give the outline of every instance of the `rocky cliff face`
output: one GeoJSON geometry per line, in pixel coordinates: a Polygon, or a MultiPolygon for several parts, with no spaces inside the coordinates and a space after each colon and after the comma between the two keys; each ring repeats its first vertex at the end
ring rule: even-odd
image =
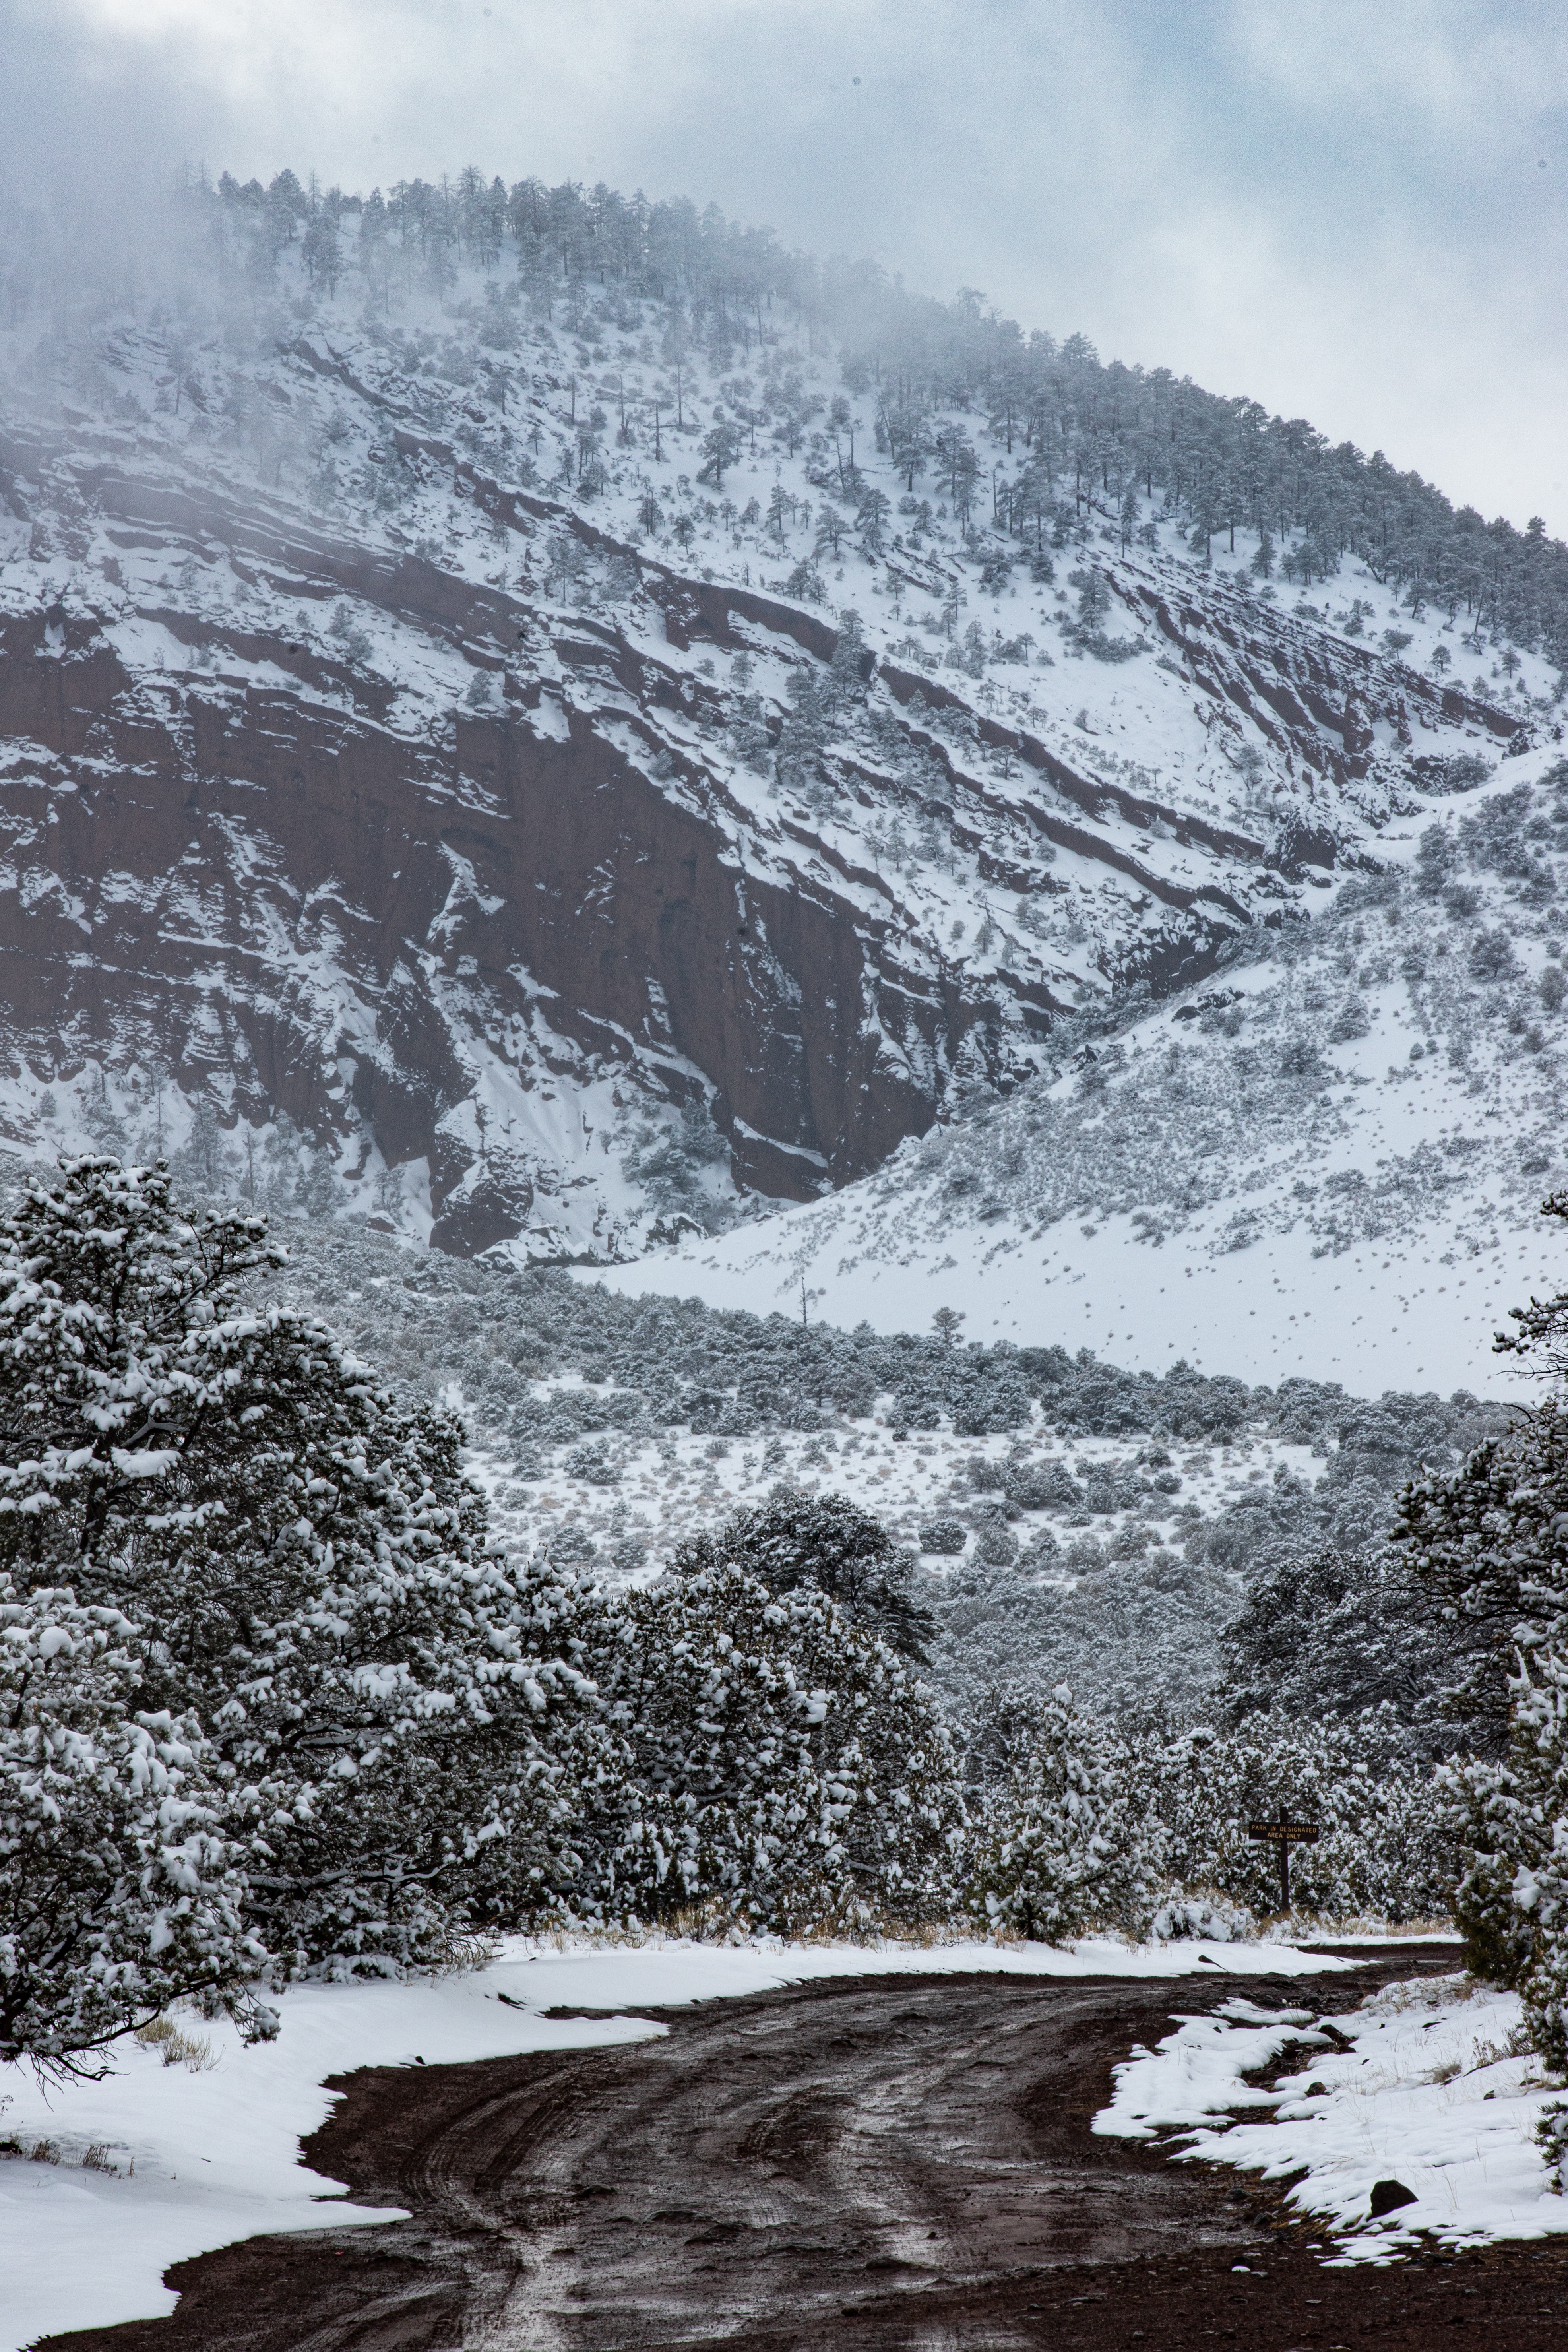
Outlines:
{"type": "MultiPolygon", "coordinates": [[[[216,1156],[231,1182],[326,1181],[342,1205],[460,1253],[510,1240],[537,1254],[614,1257],[747,1196],[801,1200],[861,1175],[974,1094],[994,1096],[1070,1050],[1079,1016],[1141,982],[1158,995],[1214,970],[1257,925],[1295,922],[1336,861],[1359,860],[1391,807],[1414,805],[1415,759],[1522,739],[1518,718],[1427,681],[1170,558],[1080,550],[1114,591],[1122,636],[1032,655],[1008,624],[1061,625],[1044,592],[997,590],[992,646],[912,635],[918,596],[973,575],[962,541],[904,563],[861,555],[863,625],[758,586],[734,504],[705,565],[636,531],[632,498],[547,496],[442,438],[375,350],[353,355],[298,332],[248,357],[247,382],[364,479],[357,499],[245,478],[215,435],[74,408],[60,383],[9,388],[0,444],[0,878],[5,1134],[24,1151],[102,1135],[216,1156]]],[[[160,348],[153,332],[117,345],[127,382],[151,383],[160,348]]],[[[215,415],[226,362],[216,347],[185,376],[215,415]]],[[[542,364],[525,394],[536,422],[558,423],[559,383],[542,364]]]]}

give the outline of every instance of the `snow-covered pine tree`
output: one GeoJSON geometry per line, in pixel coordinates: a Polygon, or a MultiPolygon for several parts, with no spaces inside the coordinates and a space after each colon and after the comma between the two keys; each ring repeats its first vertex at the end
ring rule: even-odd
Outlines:
{"type": "Polygon", "coordinates": [[[1511,1724],[1508,1750],[1501,1759],[1479,1758],[1446,1773],[1468,1864],[1454,1908],[1474,1972],[1521,1990],[1534,2042],[1555,2068],[1568,2070],[1568,1655],[1554,1643],[1521,1648],[1517,1674],[1510,1678],[1511,1724]]]}
{"type": "MultiPolygon", "coordinates": [[[[1465,1864],[1454,1904],[1472,1969],[1521,1990],[1535,2043],[1556,2068],[1568,2068],[1568,1295],[1512,1311],[1518,1332],[1498,1341],[1499,1351],[1521,1355],[1556,1388],[1544,1405],[1523,1415],[1505,1438],[1479,1446],[1454,1477],[1422,1481],[1402,1498],[1399,1535],[1415,1570],[1448,1616],[1475,1632],[1474,1664],[1462,1691],[1474,1759],[1446,1774],[1454,1802],[1454,1825],[1465,1864]]],[[[1568,2117],[1548,2141],[1559,2166],[1568,2155],[1568,2117]]],[[[1568,1220],[1568,1196],[1554,1195],[1544,1203],[1546,1214],[1568,1220]]]]}
{"type": "Polygon", "coordinates": [[[279,1262],[261,1220],[219,1212],[187,1220],[172,1202],[166,1175],[93,1157],[65,1165],[57,1182],[35,1184],[0,1228],[0,1563],[19,1585],[70,1585],[82,1604],[124,1612],[143,1643],[142,1704],[201,1721],[216,1753],[230,1832],[247,1841],[250,1919],[283,1969],[417,1962],[477,1916],[512,1923],[547,1907],[575,1881],[574,1774],[596,1735],[574,1627],[579,1598],[542,1563],[511,1564],[487,1551],[484,1500],[461,1474],[458,1428],[439,1411],[399,1406],[321,1322],[244,1298],[243,1279],[279,1262]]]}
{"type": "Polygon", "coordinates": [[[990,1927],[1055,1944],[1093,1927],[1145,1933],[1163,1875],[1165,1840],[1161,1822],[1139,1788],[1132,1754],[1113,1725],[1079,1714],[1066,1685],[1042,1703],[1029,1705],[1004,1770],[984,1792],[973,1841],[965,1895],[990,1927]]]}
{"type": "Polygon", "coordinates": [[[137,1630],[112,1607],[81,1605],[68,1591],[24,1591],[0,1573],[0,2063],[26,2060],[45,2070],[98,2072],[107,2044],[182,1997],[229,2011],[252,2036],[270,2032],[275,2021],[252,1989],[268,1956],[242,1924],[243,1860],[222,1832],[223,1793],[215,1780],[213,1752],[193,1720],[139,1709],[145,1664],[137,1630]]]}
{"type": "Polygon", "coordinates": [[[784,1933],[930,1921],[951,1906],[949,1874],[963,1818],[951,1744],[930,1692],[889,1647],[852,1623],[825,1593],[806,1588],[777,1595],[722,1558],[625,1595],[611,1623],[612,1645],[595,1659],[596,1677],[627,1750],[627,1767],[617,1787],[606,1787],[597,1813],[605,1909],[648,1921],[695,1909],[784,1933]]]}
{"type": "MultiPolygon", "coordinates": [[[[1507,1439],[1478,1448],[1457,1476],[1415,1486],[1402,1501],[1402,1532],[1418,1570],[1447,1612],[1480,1636],[1464,1692],[1471,1745],[1482,1753],[1448,1775],[1466,1864],[1454,1906],[1473,1969],[1524,1990],[1540,2046],[1568,2057],[1563,2002],[1568,1976],[1568,1730],[1564,1721],[1564,1662],[1568,1657],[1568,1413],[1556,1400],[1525,1417],[1507,1439]]],[[[1560,1346],[1560,1323],[1542,1323],[1542,1342],[1560,1346]]]]}
{"type": "Polygon", "coordinates": [[[781,1486],[759,1507],[740,1511],[711,1534],[704,1533],[677,1550],[672,1565],[678,1573],[692,1574],[719,1562],[733,1565],[779,1595],[813,1589],[837,1603],[849,1619],[907,1656],[922,1663],[934,1621],[913,1597],[914,1563],[877,1517],[840,1493],[812,1497],[781,1486]]]}
{"type": "Polygon", "coordinates": [[[1397,1749],[1435,1759],[1450,1752],[1464,1733],[1444,1696],[1468,1676],[1476,1643],[1474,1629],[1432,1610],[1430,1593],[1405,1556],[1382,1543],[1358,1553],[1287,1538],[1266,1544],[1253,1570],[1243,1606],[1221,1635],[1225,1712],[1232,1723],[1272,1712],[1301,1719],[1356,1719],[1371,1709],[1390,1711],[1377,1720],[1395,1725],[1397,1749]]]}
{"type": "Polygon", "coordinates": [[[1470,1745],[1500,1753],[1508,1739],[1511,1706],[1509,1676],[1517,1654],[1561,1639],[1568,1626],[1568,1406],[1555,1399],[1523,1415],[1508,1437],[1479,1446],[1456,1475],[1417,1482],[1402,1498],[1395,1538],[1407,1548],[1413,1566],[1447,1616],[1471,1632],[1473,1642],[1468,1672],[1457,1696],[1470,1745]]]}

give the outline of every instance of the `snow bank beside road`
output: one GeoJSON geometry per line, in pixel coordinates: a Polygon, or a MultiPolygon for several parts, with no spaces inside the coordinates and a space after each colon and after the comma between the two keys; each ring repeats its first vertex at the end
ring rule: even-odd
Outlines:
{"type": "Polygon", "coordinates": [[[1555,2095],[1532,2056],[1515,2052],[1521,2011],[1518,1998],[1458,1977],[1392,1984],[1354,2011],[1313,2021],[1305,2011],[1268,2011],[1235,2000],[1215,2013],[1187,2018],[1153,2052],[1140,2051],[1117,2070],[1114,2098],[1094,2121],[1097,2133],[1139,2138],[1179,2132],[1183,2157],[1231,2165],[1277,2181],[1300,2172],[1288,2200],[1335,2233],[1340,2260],[1383,2261],[1409,2250],[1424,2231],[1456,2246],[1568,2232],[1568,2198],[1553,2194],[1534,2136],[1542,2110],[1555,2095]],[[1377,2183],[1396,2182],[1411,2200],[1374,2218],[1372,2195],[1377,2183]],[[1246,2080],[1300,2053],[1301,2064],[1265,2090],[1246,2080]]]}
{"type": "Polygon", "coordinates": [[[0,2348],[11,2352],[42,2336],[167,2314],[177,2298],[162,2282],[170,2264],[258,2233],[393,2221],[397,2210],[357,2206],[300,2160],[300,2141],[323,2123],[335,2099],[323,2080],[366,2066],[445,2063],[648,2039],[664,2030],[641,2016],[553,2019],[543,2012],[563,2007],[611,2011],[756,1993],[802,1980],[859,1974],[982,1969],[1050,1977],[1205,1974],[1214,1964],[1237,1973],[1342,1968],[1348,1963],[1280,1945],[1175,1945],[1133,1948],[1087,1940],[1070,1949],[961,1943],[932,1948],[753,1943],[731,1948],[659,1940],[638,1947],[566,1947],[510,1938],[494,1965],[468,1975],[396,1982],[298,1986],[282,1998],[282,2033],[268,2046],[246,2049],[229,2026],[183,2025],[211,2046],[211,2062],[200,2072],[163,2064],[157,2050],[132,2042],[104,2082],[41,2087],[17,2067],[0,2077],[0,2139],[18,2142],[24,2154],[0,2162],[0,2348]],[[57,2160],[29,2160],[41,2141],[57,2160]]]}

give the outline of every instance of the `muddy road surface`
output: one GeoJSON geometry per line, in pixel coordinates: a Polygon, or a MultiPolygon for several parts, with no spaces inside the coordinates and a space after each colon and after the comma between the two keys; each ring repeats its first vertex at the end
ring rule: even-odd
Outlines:
{"type": "Polygon", "coordinates": [[[353,2074],[330,2122],[305,2145],[310,2162],[364,2200],[410,2209],[398,2225],[252,2240],[172,2271],[182,2299],[170,2318],[51,2339],[55,2352],[603,2352],[731,2345],[754,2352],[1057,2347],[1100,2352],[1234,2347],[1237,2352],[1377,2345],[1382,2352],[1427,2352],[1463,2326],[1497,2352],[1568,2344],[1568,2248],[1516,2246],[1352,2271],[1329,2269],[1274,2194],[1231,2172],[1173,2163],[1157,2149],[1092,2136],[1114,2063],[1169,2021],[1240,1992],[1265,2004],[1342,2010],[1389,1978],[1452,1969],[1455,1952],[1429,1946],[1383,1950],[1351,1976],[1236,1979],[1206,1969],[1176,1982],[964,1975],[847,1979],[657,2013],[668,2034],[636,2045],[353,2074]]]}

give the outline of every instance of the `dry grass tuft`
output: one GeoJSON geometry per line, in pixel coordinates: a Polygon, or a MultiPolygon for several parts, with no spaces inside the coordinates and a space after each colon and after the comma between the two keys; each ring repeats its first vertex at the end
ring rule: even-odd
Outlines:
{"type": "Polygon", "coordinates": [[[205,2037],[186,2032],[166,2016],[160,2016],[135,2029],[134,2039],[145,2047],[158,2050],[164,2066],[184,2065],[192,2074],[214,2070],[220,2062],[219,2054],[205,2037]]]}

